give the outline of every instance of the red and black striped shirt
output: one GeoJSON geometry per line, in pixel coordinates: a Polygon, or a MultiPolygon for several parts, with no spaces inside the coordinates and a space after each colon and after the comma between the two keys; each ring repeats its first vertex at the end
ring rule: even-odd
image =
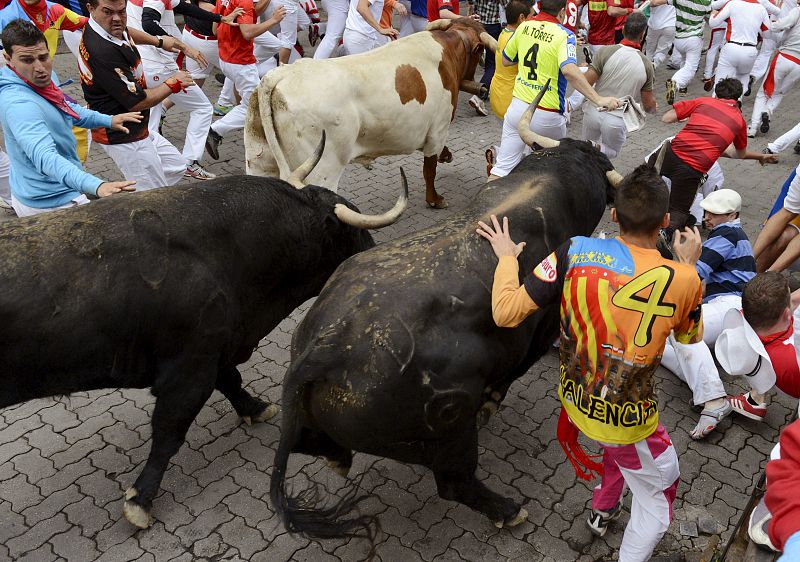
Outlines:
{"type": "Polygon", "coordinates": [[[728,146],[733,143],[735,148],[744,149],[747,145],[746,123],[737,105],[736,100],[713,98],[696,98],[698,99],[676,102],[673,107],[679,120],[689,118],[688,122],[672,141],[672,148],[675,154],[688,165],[702,173],[706,173],[713,165],[728,146]]]}

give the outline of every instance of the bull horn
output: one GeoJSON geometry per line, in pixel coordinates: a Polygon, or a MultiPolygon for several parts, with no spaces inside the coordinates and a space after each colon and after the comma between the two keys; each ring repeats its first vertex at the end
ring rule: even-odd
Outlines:
{"type": "Polygon", "coordinates": [[[485,32],[481,32],[480,37],[482,44],[493,53],[495,53],[497,49],[498,45],[497,41],[489,34],[485,32]]]}
{"type": "Polygon", "coordinates": [[[441,30],[447,30],[452,24],[453,20],[449,19],[438,19],[428,23],[425,29],[426,31],[441,30]]]}
{"type": "Polygon", "coordinates": [[[560,142],[543,136],[536,133],[530,128],[530,124],[536,109],[542,98],[548,89],[551,79],[548,79],[545,85],[523,114],[518,124],[518,132],[524,143],[531,147],[536,144],[544,148],[551,148],[559,146],[560,142]]]}
{"type": "Polygon", "coordinates": [[[323,130],[320,142],[312,155],[304,162],[300,166],[294,170],[286,181],[297,189],[301,189],[305,187],[305,180],[318,163],[323,153],[326,140],[326,132],[323,130]]]}
{"type": "Polygon", "coordinates": [[[609,182],[614,188],[618,187],[620,183],[625,177],[614,169],[613,169],[606,172],[606,176],[609,182]]]}
{"type": "Polygon", "coordinates": [[[403,189],[403,193],[399,197],[393,208],[386,212],[380,215],[368,215],[357,212],[342,204],[335,204],[334,212],[339,219],[344,223],[358,228],[369,229],[378,229],[393,224],[400,216],[407,207],[408,197],[408,185],[405,173],[402,167],[400,169],[403,189]]]}

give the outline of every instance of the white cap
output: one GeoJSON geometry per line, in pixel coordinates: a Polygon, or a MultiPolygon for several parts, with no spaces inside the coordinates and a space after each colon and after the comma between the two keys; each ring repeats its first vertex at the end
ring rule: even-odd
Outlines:
{"type": "Polygon", "coordinates": [[[712,192],[701,201],[700,206],[705,210],[714,214],[726,214],[741,211],[741,206],[742,202],[741,197],[736,191],[729,189],[721,189],[712,192]]]}

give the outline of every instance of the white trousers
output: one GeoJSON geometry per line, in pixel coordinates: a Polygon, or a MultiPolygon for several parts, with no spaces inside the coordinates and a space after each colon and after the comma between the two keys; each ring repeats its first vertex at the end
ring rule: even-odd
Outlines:
{"type": "Polygon", "coordinates": [[[270,2],[263,15],[262,18],[269,18],[277,7],[282,5],[285,9],[285,16],[277,26],[270,29],[280,42],[280,48],[292,49],[297,42],[298,20],[298,14],[301,10],[297,0],[275,0],[270,2]]]}
{"type": "Polygon", "coordinates": [[[373,36],[368,36],[355,30],[345,29],[343,39],[343,43],[345,51],[348,55],[353,55],[368,52],[386,43],[385,39],[383,35],[373,36]]]}
{"type": "Polygon", "coordinates": [[[756,46],[744,46],[728,42],[721,48],[716,73],[715,85],[721,80],[727,78],[735,78],[741,82],[744,91],[748,89],[750,75],[758,53],[756,46]]]}
{"type": "Polygon", "coordinates": [[[10,160],[7,154],[0,148],[0,199],[9,204],[11,203],[10,172],[10,160]]]}
{"type": "MultiPolygon", "coordinates": [[[[531,149],[523,142],[518,133],[517,129],[519,121],[529,104],[517,98],[513,97],[504,118],[500,146],[498,150],[496,162],[490,173],[501,178],[508,175],[531,149]]],[[[555,140],[560,140],[566,136],[566,121],[564,116],[558,113],[538,109],[534,114],[530,127],[537,133],[555,140]]]]}
{"type": "Polygon", "coordinates": [[[11,198],[11,204],[17,216],[21,218],[22,217],[32,216],[43,213],[50,212],[62,209],[70,208],[89,203],[89,199],[84,194],[80,194],[71,201],[63,205],[49,208],[38,208],[30,207],[22,203],[12,195],[11,198]]]}
{"type": "Polygon", "coordinates": [[[779,153],[800,140],[800,123],[797,123],[794,127],[772,142],[768,143],[767,147],[774,153],[779,153]]]}
{"type": "Polygon", "coordinates": [[[241,98],[241,102],[226,115],[214,123],[212,128],[215,132],[224,137],[228,133],[244,127],[250,97],[260,82],[256,64],[243,65],[235,64],[220,60],[221,68],[226,77],[234,81],[235,86],[241,98]]]}
{"type": "Polygon", "coordinates": [[[136,180],[136,191],[142,191],[176,184],[183,176],[186,170],[186,160],[170,142],[156,132],[150,131],[149,137],[140,141],[130,143],[110,145],[101,145],[105,151],[114,161],[126,180],[136,180]]]}
{"type": "Polygon", "coordinates": [[[778,45],[772,32],[762,32],[762,42],[752,69],[749,75],[753,76],[755,81],[760,80],[767,73],[771,60],[777,49],[778,45]]]}
{"type": "MultiPolygon", "coordinates": [[[[195,61],[187,56],[185,59],[185,67],[194,80],[206,79],[211,73],[213,68],[220,68],[219,61],[218,41],[214,40],[204,40],[193,35],[184,27],[181,40],[186,44],[196,49],[201,52],[209,63],[207,67],[203,68],[195,61]]],[[[222,106],[230,106],[235,105],[235,98],[233,92],[233,82],[226,79],[219,96],[217,103],[222,106]]]]}
{"type": "MultiPolygon", "coordinates": [[[[259,76],[263,76],[268,71],[277,67],[277,61],[275,57],[283,46],[283,42],[279,37],[268,31],[258,36],[254,39],[254,54],[257,59],[257,65],[259,69],[259,76]]],[[[292,45],[289,58],[287,63],[292,63],[301,58],[299,53],[292,45]]]]}
{"type": "Polygon", "coordinates": [[[654,28],[649,28],[647,33],[646,56],[652,61],[655,68],[665,61],[668,55],[668,52],[674,40],[675,34],[675,26],[656,29],[654,28]]]}
{"type": "Polygon", "coordinates": [[[702,305],[704,334],[703,341],[695,344],[682,344],[676,341],[672,335],[668,338],[662,358],[661,364],[686,383],[692,391],[694,404],[699,405],[727,395],[710,351],[722,331],[724,315],[732,308],[741,308],[741,297],[730,295],[724,295],[702,305]]]}
{"type": "MultiPolygon", "coordinates": [[[[168,96],[178,111],[190,113],[189,120],[187,126],[183,150],[183,155],[187,164],[202,160],[204,153],[205,142],[213,116],[213,107],[201,88],[196,85],[191,85],[185,91],[168,96]]],[[[168,64],[156,63],[142,59],[143,68],[148,88],[155,88],[171,77],[178,71],[177,65],[173,63],[168,64]]],[[[163,105],[159,103],[150,109],[149,130],[153,133],[157,133],[163,109],[163,105]]]]}
{"type": "Polygon", "coordinates": [[[672,77],[678,88],[682,88],[687,87],[690,82],[694,77],[698,67],[703,44],[701,36],[693,36],[686,38],[676,38],[674,41],[674,49],[683,59],[683,65],[672,77]]]}
{"type": "MultiPolygon", "coordinates": [[[[408,12],[408,15],[399,17],[399,37],[404,37],[420,31],[424,31],[428,22],[426,18],[415,15],[411,13],[411,4],[410,0],[400,0],[408,12]]],[[[499,5],[502,9],[502,4],[499,5]]]]}
{"type": "Polygon", "coordinates": [[[709,46],[706,55],[705,68],[703,74],[703,79],[709,79],[715,75],[716,59],[721,48],[725,43],[725,28],[720,28],[716,29],[712,29],[710,39],[709,46]]]}
{"type": "Polygon", "coordinates": [[[761,120],[761,114],[766,111],[771,118],[774,111],[780,104],[785,94],[791,91],[796,82],[800,79],[800,65],[778,54],[773,72],[774,90],[772,96],[768,97],[764,89],[764,84],[759,88],[755,99],[751,122],[752,127],[757,127],[761,120]]]}
{"type": "Polygon", "coordinates": [[[323,59],[330,58],[343,37],[349,6],[348,0],[322,0],[322,6],[328,16],[325,36],[317,47],[313,57],[316,59],[323,59]]]}
{"type": "Polygon", "coordinates": [[[79,46],[82,39],[82,30],[78,31],[73,31],[63,30],[63,38],[66,45],[70,51],[76,59],[80,61],[79,46]]]}
{"type": "Polygon", "coordinates": [[[614,159],[619,154],[627,136],[627,130],[622,118],[616,115],[598,111],[593,104],[589,103],[584,111],[582,138],[586,140],[600,143],[601,151],[608,156],[609,159],[614,159]]]}

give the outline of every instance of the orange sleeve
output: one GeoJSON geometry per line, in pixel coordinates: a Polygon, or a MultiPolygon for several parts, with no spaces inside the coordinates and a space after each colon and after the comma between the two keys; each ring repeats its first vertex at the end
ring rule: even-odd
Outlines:
{"type": "Polygon", "coordinates": [[[76,31],[82,29],[88,21],[88,18],[80,15],[68,9],[62,7],[64,13],[55,21],[55,28],[66,31],[76,31]]]}
{"type": "Polygon", "coordinates": [[[492,312],[495,323],[501,327],[516,327],[538,308],[529,295],[525,286],[519,284],[519,265],[517,259],[511,256],[500,257],[495,273],[492,291],[492,312]]]}

